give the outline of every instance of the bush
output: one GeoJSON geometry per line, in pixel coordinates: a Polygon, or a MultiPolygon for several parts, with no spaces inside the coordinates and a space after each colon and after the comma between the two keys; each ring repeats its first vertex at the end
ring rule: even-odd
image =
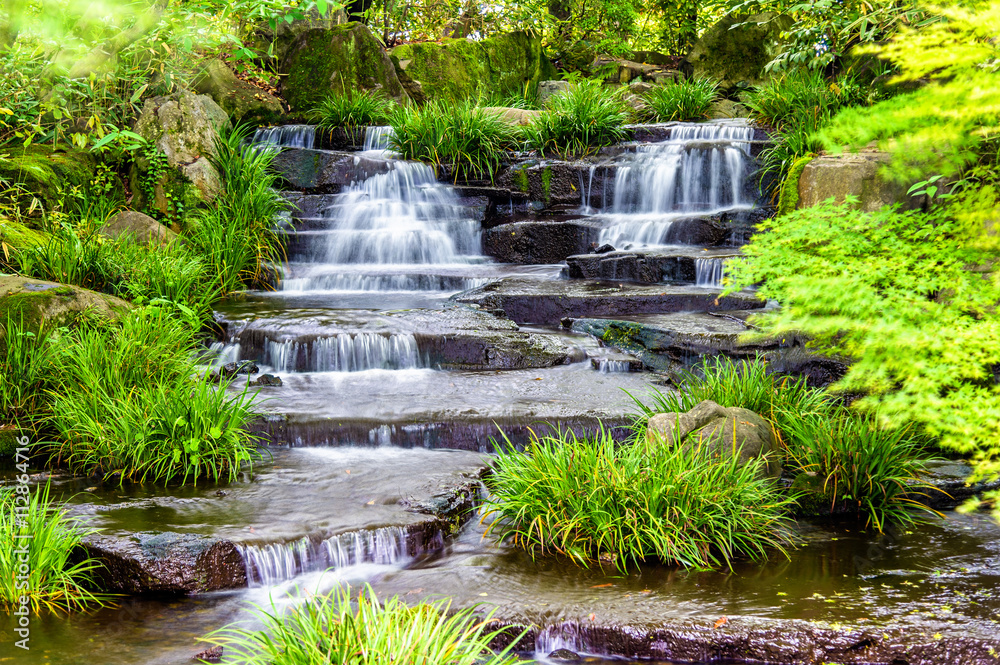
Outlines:
{"type": "Polygon", "coordinates": [[[247,392],[229,398],[224,387],[218,388],[199,378],[193,355],[195,343],[192,331],[158,308],[145,308],[128,314],[120,327],[82,328],[68,334],[60,347],[55,361],[50,422],[60,441],[50,452],[77,473],[120,474],[119,480],[196,481],[204,476],[214,480],[235,478],[243,465],[258,458],[254,436],[247,431],[247,424],[255,415],[247,392]]]}
{"type": "Polygon", "coordinates": [[[265,628],[260,631],[226,628],[205,638],[211,643],[222,645],[236,656],[237,661],[246,665],[318,665],[322,663],[349,663],[353,665],[382,665],[386,663],[421,665],[512,665],[518,661],[509,655],[510,647],[497,654],[490,651],[489,644],[502,631],[486,632],[487,619],[476,617],[471,609],[451,612],[447,600],[408,606],[396,597],[379,602],[370,587],[365,587],[354,605],[347,590],[338,589],[330,596],[315,598],[284,616],[258,611],[265,628]]]}
{"type": "Polygon", "coordinates": [[[384,125],[389,121],[395,104],[387,99],[381,91],[362,90],[342,93],[333,93],[326,98],[309,114],[319,127],[326,130],[341,128],[353,129],[364,126],[384,125]]]}
{"type": "Polygon", "coordinates": [[[572,85],[569,89],[550,98],[542,112],[526,130],[529,145],[543,154],[553,153],[564,156],[589,154],[598,148],[618,143],[628,138],[624,127],[629,115],[620,90],[611,90],[599,82],[586,80],[572,85]]]}
{"type": "Polygon", "coordinates": [[[221,174],[225,193],[217,198],[211,207],[196,217],[194,230],[189,239],[189,247],[203,258],[210,274],[218,277],[222,295],[248,287],[263,287],[269,285],[267,265],[283,260],[284,255],[279,236],[275,231],[279,214],[290,206],[275,188],[279,176],[271,168],[276,152],[272,150],[261,150],[247,142],[248,130],[242,126],[220,134],[217,140],[215,164],[221,174]]]}
{"type": "Polygon", "coordinates": [[[571,432],[533,440],[522,454],[509,447],[499,454],[487,483],[492,495],[486,500],[488,513],[497,516],[488,529],[519,547],[538,553],[552,552],[566,555],[584,565],[595,559],[615,563],[621,568],[651,559],[698,569],[730,567],[736,557],[764,558],[772,547],[779,550],[787,540],[783,517],[792,500],[783,497],[775,483],[759,472],[764,460],[742,465],[736,456],[714,460],[694,447],[649,444],[643,439],[621,446],[604,429],[593,438],[579,439],[571,432]]]}
{"type": "Polygon", "coordinates": [[[50,487],[48,483],[44,486],[32,488],[28,496],[7,488],[0,490],[0,539],[5,545],[0,551],[0,605],[9,612],[20,605],[20,597],[28,597],[32,612],[82,609],[88,606],[106,604],[111,597],[90,591],[92,571],[100,567],[100,562],[88,557],[70,565],[70,556],[80,545],[82,538],[89,533],[76,518],[68,517],[64,511],[53,506],[50,497],[50,487]],[[19,568],[24,562],[28,565],[27,588],[19,588],[19,568]],[[27,547],[27,562],[21,559],[15,549],[21,546],[27,547]],[[27,496],[27,504],[22,501],[27,496]]]}
{"type": "Polygon", "coordinates": [[[420,108],[401,108],[393,117],[394,136],[390,138],[390,145],[401,157],[451,168],[455,179],[492,178],[507,152],[515,147],[520,132],[495,114],[483,110],[471,101],[448,103],[433,101],[420,108]]]}
{"type": "Polygon", "coordinates": [[[655,413],[688,411],[703,400],[712,400],[725,407],[741,407],[756,412],[772,423],[775,436],[786,452],[785,468],[793,474],[805,473],[815,475],[825,506],[816,506],[823,511],[853,511],[880,530],[889,522],[910,523],[916,518],[910,508],[921,507],[904,495],[929,489],[919,478],[927,455],[921,441],[905,429],[892,430],[880,427],[877,417],[856,413],[840,405],[823,391],[807,387],[803,379],[796,380],[769,374],[763,360],[742,363],[723,357],[705,361],[702,376],[691,373],[684,376],[682,392],[664,394],[655,390],[650,405],[634,398],[640,411],[633,424],[636,440],[645,436],[645,421],[655,413]]]}
{"type": "Polygon", "coordinates": [[[696,121],[708,118],[713,103],[719,98],[717,82],[706,79],[696,79],[669,83],[655,87],[643,96],[648,110],[646,114],[651,121],[658,122],[683,121],[696,121]]]}

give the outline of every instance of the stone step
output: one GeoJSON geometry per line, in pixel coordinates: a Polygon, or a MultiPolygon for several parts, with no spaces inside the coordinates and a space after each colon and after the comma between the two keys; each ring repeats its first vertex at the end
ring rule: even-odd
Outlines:
{"type": "Polygon", "coordinates": [[[283,186],[288,189],[321,193],[337,193],[344,187],[354,182],[359,182],[373,175],[391,170],[392,166],[391,161],[373,156],[373,153],[363,153],[297,148],[289,148],[281,151],[274,159],[273,167],[281,176],[283,186]]]}
{"type": "Polygon", "coordinates": [[[565,258],[568,266],[566,273],[570,279],[582,278],[626,281],[644,283],[674,282],[693,283],[705,286],[720,286],[715,279],[722,277],[722,266],[726,260],[740,256],[731,249],[701,249],[694,247],[676,246],[633,251],[616,251],[575,255],[565,258]]]}
{"type": "Polygon", "coordinates": [[[765,305],[754,293],[740,292],[721,297],[720,290],[693,286],[651,285],[590,280],[543,280],[524,277],[510,277],[453,296],[453,301],[477,306],[484,310],[501,312],[517,323],[556,323],[565,318],[598,317],[620,317],[638,314],[755,309],[765,305]]]}

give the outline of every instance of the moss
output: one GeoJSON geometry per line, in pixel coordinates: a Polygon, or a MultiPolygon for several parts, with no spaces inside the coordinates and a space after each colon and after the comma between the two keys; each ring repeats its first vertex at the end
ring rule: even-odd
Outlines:
{"type": "Polygon", "coordinates": [[[97,161],[91,153],[73,149],[69,150],[45,145],[33,145],[26,148],[14,148],[0,156],[0,180],[6,181],[7,185],[20,185],[26,193],[18,196],[18,202],[24,205],[32,195],[38,198],[47,210],[57,209],[61,204],[65,193],[76,187],[85,187],[94,178],[97,161]]]}
{"type": "Polygon", "coordinates": [[[131,306],[119,298],[81,288],[17,276],[0,277],[0,324],[10,319],[23,321],[28,330],[37,331],[42,324],[51,327],[73,326],[82,317],[98,317],[108,319],[116,319],[131,306]]]}
{"type": "Polygon", "coordinates": [[[18,445],[18,437],[19,431],[16,427],[9,425],[0,425],[0,457],[13,457],[18,445]]]}
{"type": "Polygon", "coordinates": [[[825,491],[823,485],[823,479],[814,474],[800,473],[793,481],[790,491],[793,496],[797,494],[798,514],[803,515],[825,515],[831,513],[832,499],[825,491]]]}
{"type": "Polygon", "coordinates": [[[32,229],[21,223],[8,219],[0,218],[0,242],[1,242],[15,249],[24,249],[33,246],[41,245],[45,243],[45,236],[42,232],[32,229]]]}
{"type": "Polygon", "coordinates": [[[523,166],[514,172],[514,176],[518,187],[523,193],[528,194],[530,187],[530,185],[527,172],[523,166]]]}
{"type": "Polygon", "coordinates": [[[794,162],[781,186],[779,194],[779,201],[776,216],[781,216],[790,213],[796,209],[799,201],[799,181],[805,166],[809,163],[816,157],[816,153],[810,153],[794,162]]]}

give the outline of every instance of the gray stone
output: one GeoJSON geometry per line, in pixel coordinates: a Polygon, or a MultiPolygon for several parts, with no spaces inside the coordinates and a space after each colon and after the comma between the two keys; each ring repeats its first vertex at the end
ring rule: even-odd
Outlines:
{"type": "Polygon", "coordinates": [[[748,109],[740,103],[725,99],[720,99],[713,103],[708,116],[713,119],[744,118],[749,116],[748,109]]]}
{"type": "Polygon", "coordinates": [[[483,250],[485,254],[505,263],[538,264],[551,264],[560,262],[570,256],[586,251],[589,246],[599,238],[600,225],[583,219],[562,221],[526,221],[503,224],[484,231],[483,240],[483,250]]]}
{"type": "Polygon", "coordinates": [[[654,88],[654,84],[647,83],[637,79],[628,85],[630,92],[636,95],[642,95],[648,92],[654,88]]]}
{"type": "Polygon", "coordinates": [[[513,126],[523,127],[532,124],[530,123],[542,113],[539,111],[533,110],[503,107],[483,107],[482,110],[495,115],[509,124],[513,126]]]}
{"type": "Polygon", "coordinates": [[[550,97],[565,91],[569,89],[570,85],[569,81],[555,80],[550,80],[546,81],[540,81],[538,85],[537,99],[540,104],[544,104],[550,97]]]}
{"type": "Polygon", "coordinates": [[[741,86],[755,85],[761,83],[765,75],[764,68],[778,54],[782,44],[780,33],[790,27],[792,20],[789,16],[769,12],[750,16],[728,15],[706,31],[701,37],[681,64],[682,71],[694,78],[708,78],[719,82],[721,91],[726,94],[741,86]],[[734,25],[743,23],[742,27],[733,29],[734,25]]]}
{"type": "Polygon", "coordinates": [[[281,100],[267,91],[238,78],[225,62],[216,58],[206,62],[194,82],[196,92],[209,95],[228,115],[232,122],[244,122],[253,124],[278,123],[283,113],[281,100]]]}
{"type": "Polygon", "coordinates": [[[764,471],[767,476],[777,478],[781,473],[781,464],[773,457],[777,450],[772,426],[759,415],[749,410],[737,407],[725,408],[710,400],[705,400],[686,413],[663,413],[652,416],[647,422],[647,441],[651,444],[684,445],[696,445],[708,455],[717,458],[727,455],[737,455],[741,463],[746,464],[754,460],[768,456],[764,471]]]}
{"type": "Polygon", "coordinates": [[[102,235],[111,238],[126,237],[137,243],[147,244],[166,245],[173,241],[177,236],[174,232],[153,218],[141,212],[130,210],[123,210],[113,216],[100,231],[102,235]]]}
{"type": "Polygon", "coordinates": [[[72,325],[85,314],[115,320],[132,307],[129,303],[119,298],[75,286],[12,275],[0,277],[0,344],[4,335],[2,327],[9,318],[22,320],[26,330],[36,331],[43,325],[50,329],[72,325]]]}
{"type": "Polygon", "coordinates": [[[907,196],[908,186],[886,179],[879,172],[891,159],[891,154],[867,148],[855,153],[844,153],[836,155],[820,155],[808,163],[802,171],[798,185],[799,198],[797,207],[802,208],[816,205],[830,198],[842,203],[848,194],[859,198],[857,206],[861,211],[870,212],[895,203],[901,203],[905,209],[916,209],[922,207],[925,198],[907,196]]]}

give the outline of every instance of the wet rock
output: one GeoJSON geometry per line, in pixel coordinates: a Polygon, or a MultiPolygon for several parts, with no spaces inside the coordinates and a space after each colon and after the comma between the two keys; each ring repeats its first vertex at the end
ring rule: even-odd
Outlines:
{"type": "Polygon", "coordinates": [[[592,192],[601,192],[606,182],[613,184],[615,169],[609,166],[591,175],[592,161],[566,161],[555,159],[525,161],[511,166],[501,172],[496,179],[496,187],[507,191],[511,195],[521,195],[533,201],[538,201],[550,208],[554,206],[579,206],[582,201],[582,191],[589,187],[592,192]]]}
{"type": "Polygon", "coordinates": [[[246,575],[242,557],[233,542],[194,534],[139,532],[128,537],[88,536],[81,545],[87,555],[99,560],[104,565],[95,575],[99,587],[106,591],[131,594],[184,595],[246,586],[246,575]]]}
{"type": "Polygon", "coordinates": [[[249,385],[253,387],[279,387],[283,385],[280,377],[270,374],[262,374],[257,380],[251,381],[249,385]]]}
{"type": "Polygon", "coordinates": [[[329,193],[337,193],[345,186],[364,180],[373,175],[386,172],[391,168],[391,162],[359,156],[355,153],[304,149],[286,149],[274,158],[273,167],[281,176],[286,186],[293,189],[329,193]]]}
{"type": "Polygon", "coordinates": [[[213,58],[203,65],[194,82],[195,92],[208,95],[228,114],[231,121],[235,123],[248,123],[253,125],[279,122],[283,113],[281,100],[265,90],[238,78],[225,62],[218,58],[213,58]]]}
{"type": "Polygon", "coordinates": [[[838,202],[843,202],[847,195],[858,196],[857,208],[862,211],[870,212],[895,203],[901,203],[904,209],[919,209],[924,203],[924,197],[912,197],[907,194],[908,186],[885,179],[878,171],[892,159],[889,153],[871,149],[865,149],[855,153],[843,153],[836,155],[821,155],[808,163],[802,171],[798,185],[798,207],[802,208],[816,205],[832,197],[838,202]]]}
{"type": "Polygon", "coordinates": [[[216,646],[205,650],[195,655],[192,660],[210,663],[217,663],[222,662],[224,648],[221,646],[216,646]]]}
{"type": "Polygon", "coordinates": [[[483,235],[483,250],[485,254],[505,263],[536,264],[546,264],[557,263],[572,255],[583,252],[599,237],[600,229],[599,224],[582,219],[562,221],[525,221],[502,224],[485,231],[483,235]]]}
{"type": "Polygon", "coordinates": [[[591,251],[595,254],[604,254],[615,251],[615,246],[608,244],[603,244],[596,247],[593,247],[591,251]]]}
{"type": "Polygon", "coordinates": [[[389,56],[367,26],[357,21],[343,25],[308,30],[299,35],[289,47],[279,69],[283,76],[281,90],[283,96],[296,114],[307,113],[331,93],[355,90],[378,90],[394,100],[403,101],[408,98],[389,56]]]}
{"type": "Polygon", "coordinates": [[[650,444],[671,445],[695,445],[711,457],[731,456],[736,449],[740,462],[744,465],[766,456],[768,460],[762,472],[774,479],[781,475],[781,465],[774,457],[776,446],[771,426],[759,415],[749,410],[737,407],[725,408],[710,400],[705,400],[685,413],[670,412],[657,414],[649,418],[647,425],[647,439],[650,444]]]}
{"type": "Polygon", "coordinates": [[[258,373],[260,368],[253,361],[247,360],[242,361],[227,363],[220,369],[220,375],[225,378],[230,378],[240,374],[244,374],[248,375],[258,373]]]}
{"type": "MultiPolygon", "coordinates": [[[[0,322],[6,322],[9,317],[15,320],[21,319],[27,330],[36,331],[43,324],[50,329],[73,325],[84,315],[112,320],[116,320],[132,307],[128,302],[115,297],[75,286],[11,275],[0,277],[0,322]]],[[[0,343],[4,334],[0,327],[0,343]]]]}
{"type": "Polygon", "coordinates": [[[571,662],[576,663],[584,661],[579,654],[568,649],[557,649],[549,653],[547,657],[550,660],[561,662],[571,662]]]}
{"type": "Polygon", "coordinates": [[[681,64],[681,70],[692,78],[708,78],[719,82],[721,91],[726,95],[738,88],[761,83],[765,75],[765,66],[776,57],[784,42],[779,34],[788,29],[792,23],[791,17],[769,12],[750,16],[727,15],[704,33],[681,64]],[[741,23],[745,25],[738,28],[732,27],[741,23]]]}
{"type": "Polygon", "coordinates": [[[153,218],[141,212],[130,210],[123,210],[111,217],[99,232],[110,239],[125,236],[138,243],[162,245],[168,244],[176,238],[176,234],[153,218]]]}
{"type": "Polygon", "coordinates": [[[723,250],[707,251],[696,248],[678,250],[672,249],[657,249],[633,252],[627,251],[618,251],[609,245],[605,245],[592,253],[566,257],[567,275],[572,279],[584,279],[620,280],[642,283],[657,283],[665,281],[695,283],[697,276],[697,260],[702,259],[715,259],[724,260],[737,255],[732,252],[727,252],[723,250]],[[599,253],[602,248],[607,253],[599,253]]]}

